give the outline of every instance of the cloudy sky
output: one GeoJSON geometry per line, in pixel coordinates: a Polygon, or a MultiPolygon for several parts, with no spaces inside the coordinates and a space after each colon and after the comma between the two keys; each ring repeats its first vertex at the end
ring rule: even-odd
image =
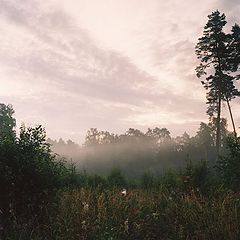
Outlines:
{"type": "MultiPolygon", "coordinates": [[[[46,127],[49,138],[70,138],[79,143],[83,141],[87,129],[94,127],[116,133],[124,132],[130,127],[138,128],[144,131],[149,127],[167,127],[174,137],[186,131],[192,134],[196,132],[201,121],[207,122],[205,92],[196,76],[194,70],[198,62],[194,53],[194,48],[198,38],[202,35],[203,27],[207,20],[207,15],[217,9],[226,14],[229,26],[236,22],[240,23],[240,0],[183,0],[66,0],[50,0],[46,1],[36,0],[0,0],[0,102],[11,103],[14,107],[19,126],[22,122],[30,125],[41,124],[46,127]]],[[[232,104],[237,126],[240,126],[240,100],[235,100],[232,104]]]]}

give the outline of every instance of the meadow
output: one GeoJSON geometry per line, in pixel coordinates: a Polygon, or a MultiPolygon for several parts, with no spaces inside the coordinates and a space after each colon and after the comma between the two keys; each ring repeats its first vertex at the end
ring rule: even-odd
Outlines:
{"type": "Polygon", "coordinates": [[[45,215],[41,222],[37,222],[33,215],[28,222],[22,223],[16,219],[8,235],[5,239],[73,239],[100,239],[105,240],[116,239],[238,239],[240,226],[239,216],[240,206],[240,194],[224,190],[220,188],[211,190],[207,195],[202,194],[198,189],[192,189],[188,192],[169,190],[167,188],[146,190],[140,189],[128,189],[126,195],[122,194],[119,188],[109,190],[97,189],[86,189],[82,188],[62,191],[59,195],[59,202],[54,211],[50,213],[45,205],[42,209],[45,215]]]}

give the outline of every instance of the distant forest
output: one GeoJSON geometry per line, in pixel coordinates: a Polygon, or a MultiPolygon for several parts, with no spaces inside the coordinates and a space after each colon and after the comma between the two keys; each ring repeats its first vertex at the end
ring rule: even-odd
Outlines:
{"type": "MultiPolygon", "coordinates": [[[[201,121],[197,134],[192,137],[186,132],[181,136],[173,138],[167,128],[149,128],[145,133],[137,129],[130,128],[124,133],[119,135],[105,131],[100,131],[96,128],[91,128],[87,132],[84,144],[81,146],[73,142],[72,140],[64,141],[60,138],[58,141],[48,138],[47,142],[51,145],[54,152],[59,154],[59,158],[63,157],[74,162],[79,170],[85,170],[91,173],[106,174],[113,169],[120,169],[130,178],[141,177],[144,173],[159,174],[170,169],[174,169],[185,166],[188,161],[196,162],[199,161],[208,161],[209,165],[213,165],[216,157],[216,118],[211,118],[208,124],[201,121]]],[[[227,119],[221,118],[221,155],[227,154],[226,141],[227,137],[234,134],[227,130],[227,119]]]]}

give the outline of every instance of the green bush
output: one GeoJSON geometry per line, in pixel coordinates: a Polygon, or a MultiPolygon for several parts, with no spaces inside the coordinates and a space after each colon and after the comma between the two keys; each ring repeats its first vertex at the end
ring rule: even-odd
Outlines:
{"type": "Polygon", "coordinates": [[[160,186],[169,190],[171,190],[182,189],[183,185],[183,180],[182,182],[181,174],[173,170],[168,170],[160,177],[159,182],[160,186]]]}
{"type": "Polygon", "coordinates": [[[155,180],[154,176],[151,172],[147,172],[142,176],[141,181],[141,187],[145,189],[148,189],[153,187],[157,184],[155,184],[155,180]]]}
{"type": "Polygon", "coordinates": [[[217,163],[217,168],[220,174],[222,180],[226,185],[234,190],[240,191],[240,138],[230,137],[227,140],[228,151],[229,151],[228,155],[224,157],[221,157],[217,163]]]}
{"type": "Polygon", "coordinates": [[[102,177],[96,174],[95,174],[91,176],[88,176],[87,179],[87,183],[86,187],[95,188],[104,188],[102,187],[106,186],[106,180],[102,177]]]}
{"type": "Polygon", "coordinates": [[[53,199],[60,188],[67,186],[73,183],[73,177],[75,173],[75,169],[68,166],[64,160],[57,160],[56,156],[51,151],[50,146],[46,141],[46,134],[44,128],[41,126],[27,128],[23,125],[20,129],[18,136],[15,132],[15,120],[12,116],[14,112],[11,106],[7,106],[1,103],[0,108],[0,133],[0,211],[3,220],[0,219],[0,226],[6,225],[8,221],[11,221],[18,216],[27,217],[34,215],[40,217],[42,208],[50,204],[53,199]]]}
{"type": "Polygon", "coordinates": [[[127,183],[127,182],[124,176],[120,170],[118,169],[113,169],[110,173],[108,177],[107,178],[108,185],[111,187],[126,187],[127,183]]]}
{"type": "Polygon", "coordinates": [[[184,174],[182,176],[185,186],[187,186],[189,189],[193,189],[192,188],[201,190],[201,192],[207,192],[208,184],[209,186],[210,176],[210,170],[206,161],[200,161],[193,164],[192,161],[188,161],[185,169],[182,174],[184,174]]]}

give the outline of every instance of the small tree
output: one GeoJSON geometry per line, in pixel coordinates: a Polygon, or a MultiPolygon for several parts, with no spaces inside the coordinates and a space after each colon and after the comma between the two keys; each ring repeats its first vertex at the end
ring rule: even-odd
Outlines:
{"type": "Polygon", "coordinates": [[[0,144],[4,143],[5,142],[13,142],[15,138],[16,132],[15,133],[16,121],[14,117],[13,118],[14,112],[12,105],[6,105],[2,103],[0,103],[0,144]]]}
{"type": "Polygon", "coordinates": [[[198,133],[197,131],[196,139],[199,145],[203,147],[204,152],[205,156],[205,157],[206,162],[209,158],[209,154],[211,150],[211,149],[214,145],[214,141],[212,128],[208,124],[201,122],[200,125],[198,133]]]}
{"type": "Polygon", "coordinates": [[[235,190],[240,190],[240,142],[240,138],[230,137],[229,137],[227,141],[229,152],[228,156],[222,157],[221,157],[217,163],[217,169],[218,169],[221,176],[221,178],[224,182],[226,184],[230,187],[235,190]]]}

